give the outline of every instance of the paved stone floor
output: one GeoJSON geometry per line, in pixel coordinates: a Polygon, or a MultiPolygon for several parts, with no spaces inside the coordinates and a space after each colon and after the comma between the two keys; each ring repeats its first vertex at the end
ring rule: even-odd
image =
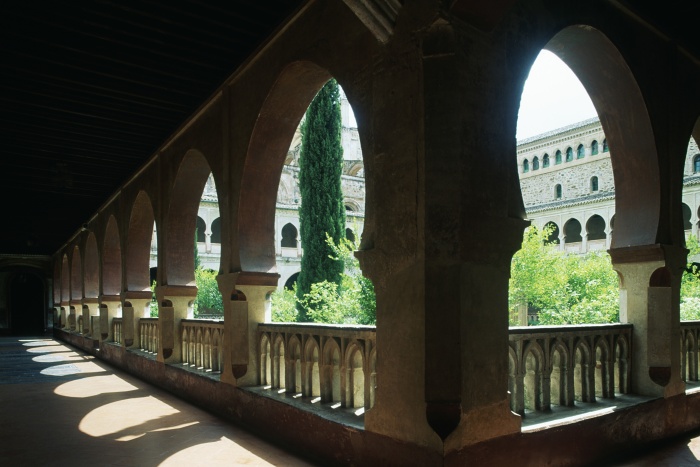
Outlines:
{"type": "MultiPolygon", "coordinates": [[[[254,465],[307,466],[312,464],[169,394],[51,338],[5,338],[0,338],[0,465],[15,466],[187,466],[254,465]]],[[[700,466],[700,431],[655,445],[631,458],[611,462],[604,465],[624,467],[679,467],[700,466]]]]}
{"type": "Polygon", "coordinates": [[[257,437],[136,378],[115,369],[58,341],[43,338],[0,338],[0,466],[169,466],[266,465],[299,466],[312,465],[257,437]]]}

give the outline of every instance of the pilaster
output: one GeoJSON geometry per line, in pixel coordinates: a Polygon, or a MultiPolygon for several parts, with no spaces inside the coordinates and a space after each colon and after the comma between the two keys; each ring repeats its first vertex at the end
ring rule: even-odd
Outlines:
{"type": "Polygon", "coordinates": [[[156,294],[159,304],[158,318],[159,324],[159,344],[157,360],[166,363],[178,363],[182,361],[181,342],[181,320],[193,317],[193,303],[197,294],[197,286],[165,286],[156,286],[156,294]]]}
{"type": "Polygon", "coordinates": [[[610,249],[613,266],[620,276],[620,322],[634,324],[633,332],[632,375],[630,383],[632,392],[648,396],[669,397],[684,393],[685,387],[680,372],[680,306],[679,302],[681,277],[686,263],[687,250],[675,246],[655,244],[631,247],[610,249]]]}

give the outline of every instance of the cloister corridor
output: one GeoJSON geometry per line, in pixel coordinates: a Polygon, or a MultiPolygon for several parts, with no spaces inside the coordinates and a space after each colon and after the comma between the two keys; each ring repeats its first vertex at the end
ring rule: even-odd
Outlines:
{"type": "Polygon", "coordinates": [[[281,466],[304,466],[313,465],[215,416],[193,406],[164,391],[152,386],[47,336],[39,337],[0,337],[0,400],[2,404],[2,416],[0,426],[0,464],[7,466],[216,466],[220,465],[281,466]]]}

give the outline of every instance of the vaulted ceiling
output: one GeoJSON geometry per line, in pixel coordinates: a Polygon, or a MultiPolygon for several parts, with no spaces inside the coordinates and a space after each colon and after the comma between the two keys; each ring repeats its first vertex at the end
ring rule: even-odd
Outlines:
{"type": "Polygon", "coordinates": [[[205,99],[299,6],[303,0],[238,0],[218,3],[205,0],[99,0],[43,1],[29,0],[5,3],[0,20],[0,253],[20,254],[53,254],[205,99]]]}

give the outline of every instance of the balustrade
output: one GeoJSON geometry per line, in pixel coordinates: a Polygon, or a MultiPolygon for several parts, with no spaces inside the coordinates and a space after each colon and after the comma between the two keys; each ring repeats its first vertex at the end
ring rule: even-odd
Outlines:
{"type": "Polygon", "coordinates": [[[207,371],[221,372],[222,368],[222,358],[224,325],[223,321],[198,319],[196,320],[183,320],[181,323],[181,335],[182,343],[181,347],[183,364],[207,371]]]}
{"type": "Polygon", "coordinates": [[[82,314],[77,316],[77,324],[76,329],[78,333],[83,334],[83,318],[82,314]]]}
{"type": "Polygon", "coordinates": [[[139,343],[141,349],[155,354],[158,350],[158,337],[159,327],[158,318],[141,318],[139,321],[139,343]]]}
{"type": "Polygon", "coordinates": [[[686,382],[695,382],[699,381],[698,368],[698,339],[700,336],[700,321],[681,321],[680,325],[681,331],[680,341],[681,355],[681,378],[686,382]]]}
{"type": "Polygon", "coordinates": [[[511,410],[524,416],[529,411],[549,411],[552,405],[574,406],[575,402],[596,402],[596,397],[614,398],[616,394],[628,394],[630,381],[632,324],[607,324],[598,325],[511,327],[509,333],[509,388],[511,395],[511,410]]]}
{"type": "Polygon", "coordinates": [[[112,328],[113,342],[118,344],[122,344],[122,325],[123,321],[121,317],[120,319],[116,317],[112,319],[112,328]]]}
{"type": "Polygon", "coordinates": [[[304,397],[317,398],[322,402],[358,409],[356,414],[373,407],[376,382],[376,328],[372,326],[346,325],[328,325],[312,323],[264,323],[258,325],[259,382],[262,386],[304,397]]]}

